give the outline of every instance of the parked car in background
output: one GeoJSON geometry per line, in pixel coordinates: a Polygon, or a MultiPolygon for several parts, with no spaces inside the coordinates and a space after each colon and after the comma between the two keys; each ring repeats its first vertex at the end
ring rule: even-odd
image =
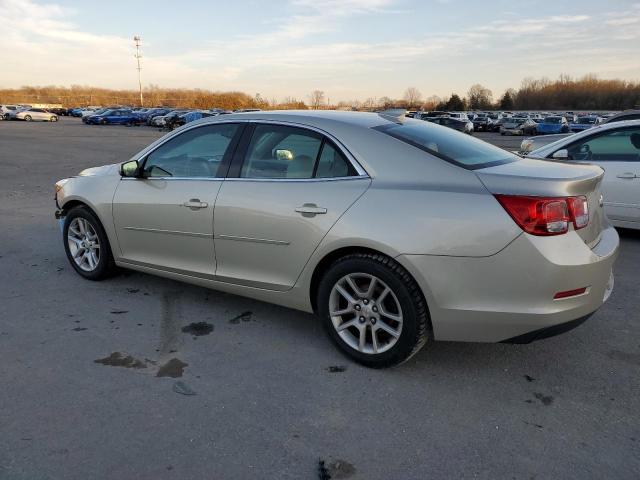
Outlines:
{"type": "Polygon", "coordinates": [[[129,125],[127,126],[139,125],[139,119],[131,110],[125,109],[115,109],[111,110],[108,110],[97,115],[88,116],[86,123],[88,124],[101,125],[129,125]]]}
{"type": "Polygon", "coordinates": [[[539,123],[537,124],[537,128],[536,133],[541,135],[548,134],[567,133],[570,131],[568,122],[564,116],[557,116],[549,116],[545,118],[539,123]]]}
{"type": "Polygon", "coordinates": [[[499,132],[502,125],[511,117],[501,117],[495,120],[487,126],[487,129],[492,132],[499,132]]]}
{"type": "Polygon", "coordinates": [[[629,120],[636,120],[640,119],[640,110],[627,110],[608,117],[605,119],[603,123],[608,123],[629,120]]]}
{"type": "Polygon", "coordinates": [[[472,135],[474,131],[473,123],[466,119],[462,119],[451,117],[435,117],[433,118],[427,118],[426,120],[431,123],[433,123],[447,127],[467,134],[472,135]]]}
{"type": "Polygon", "coordinates": [[[102,108],[104,109],[100,109],[90,112],[88,112],[85,116],[84,111],[81,117],[83,123],[88,123],[89,118],[96,115],[100,115],[108,111],[113,110],[113,108],[102,108]]]}
{"type": "Polygon", "coordinates": [[[469,120],[466,112],[449,112],[448,115],[449,117],[461,120],[469,120]]]}
{"type": "Polygon", "coordinates": [[[590,116],[592,115],[586,116],[579,116],[574,122],[569,124],[571,132],[577,132],[585,130],[597,125],[601,124],[601,118],[598,116],[590,116]]]}
{"type": "Polygon", "coordinates": [[[570,133],[559,134],[539,135],[532,137],[526,138],[522,140],[519,151],[517,153],[520,155],[525,156],[534,150],[546,145],[550,144],[556,141],[574,134],[575,133],[569,132],[570,133]]]}
{"type": "Polygon", "coordinates": [[[359,363],[378,368],[401,364],[433,340],[525,343],[566,331],[582,323],[608,300],[613,288],[612,268],[619,248],[619,236],[606,220],[599,203],[602,170],[596,166],[523,159],[487,143],[423,121],[371,113],[315,111],[248,113],[206,119],[171,133],[122,163],[86,169],[82,174],[56,182],[56,215],[62,226],[61,244],[72,268],[86,280],[104,280],[117,266],[156,274],[317,314],[336,346],[359,363]]]}
{"type": "Polygon", "coordinates": [[[538,124],[530,118],[514,117],[504,119],[504,121],[500,127],[500,135],[535,135],[538,124]]]}
{"type": "Polygon", "coordinates": [[[60,107],[53,107],[55,108],[51,108],[45,109],[48,111],[57,115],[58,116],[68,116],[68,109],[60,107]]]}
{"type": "Polygon", "coordinates": [[[19,120],[23,120],[28,122],[33,121],[42,121],[57,122],[59,117],[55,114],[39,108],[32,108],[30,109],[20,111],[15,115],[15,119],[19,120]]]}
{"type": "Polygon", "coordinates": [[[636,229],[640,229],[640,120],[614,122],[597,126],[532,151],[528,157],[551,159],[562,162],[596,164],[605,170],[602,186],[604,206],[607,216],[615,226],[636,229]]]}
{"type": "Polygon", "coordinates": [[[0,105],[0,117],[4,120],[9,120],[13,118],[18,112],[19,111],[17,106],[15,105],[0,105]]]}
{"type": "Polygon", "coordinates": [[[472,121],[474,127],[474,131],[487,131],[490,119],[488,113],[479,113],[475,115],[472,121]]]}

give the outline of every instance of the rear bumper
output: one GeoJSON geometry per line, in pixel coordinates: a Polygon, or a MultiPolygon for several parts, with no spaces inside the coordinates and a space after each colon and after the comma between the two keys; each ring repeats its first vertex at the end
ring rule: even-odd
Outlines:
{"type": "Polygon", "coordinates": [[[499,343],[520,344],[528,344],[538,340],[540,340],[556,336],[569,331],[581,325],[593,315],[593,313],[580,318],[567,322],[546,327],[521,335],[504,340],[499,343]]]}
{"type": "Polygon", "coordinates": [[[424,291],[429,306],[435,339],[440,340],[484,342],[508,341],[532,333],[562,325],[593,314],[607,299],[613,287],[612,268],[618,252],[619,239],[614,227],[603,230],[600,242],[591,250],[574,231],[557,237],[536,237],[523,233],[499,253],[488,257],[458,257],[415,255],[402,255],[397,258],[414,276],[424,291]],[[554,300],[555,293],[587,287],[584,294],[554,300]]]}

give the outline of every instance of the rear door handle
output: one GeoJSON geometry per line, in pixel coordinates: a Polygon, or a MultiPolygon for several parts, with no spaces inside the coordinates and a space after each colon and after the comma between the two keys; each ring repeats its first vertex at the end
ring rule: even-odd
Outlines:
{"type": "Polygon", "coordinates": [[[637,175],[633,174],[635,173],[628,172],[627,172],[617,175],[617,178],[626,179],[630,179],[637,178],[637,175]]]}
{"type": "Polygon", "coordinates": [[[204,202],[202,202],[198,199],[190,199],[190,200],[183,203],[182,206],[195,210],[199,209],[206,208],[208,207],[208,203],[204,202]]]}
{"type": "Polygon", "coordinates": [[[300,207],[295,208],[295,211],[302,214],[304,216],[314,216],[320,214],[327,214],[327,208],[319,207],[315,204],[311,203],[306,203],[300,207]]]}

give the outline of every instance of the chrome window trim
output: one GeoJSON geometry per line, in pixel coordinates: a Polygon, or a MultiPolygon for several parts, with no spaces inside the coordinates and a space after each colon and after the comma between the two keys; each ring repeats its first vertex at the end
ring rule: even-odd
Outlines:
{"type": "Polygon", "coordinates": [[[226,179],[222,177],[182,177],[173,176],[169,177],[148,177],[144,178],[130,177],[121,177],[121,180],[154,180],[173,181],[177,180],[194,181],[223,181],[226,179]]]}
{"type": "Polygon", "coordinates": [[[301,182],[318,182],[341,181],[348,181],[369,179],[370,177],[363,175],[359,175],[355,176],[338,177],[318,178],[255,178],[233,177],[229,177],[223,180],[236,182],[238,181],[251,182],[292,182],[296,183],[301,182]]]}
{"type": "MultiPolygon", "coordinates": [[[[332,177],[335,178],[347,178],[370,177],[366,171],[343,143],[330,133],[317,127],[301,123],[283,121],[279,120],[257,119],[247,119],[246,123],[258,124],[277,125],[288,126],[310,130],[320,134],[330,139],[337,147],[354,168],[358,175],[346,177],[332,177]]],[[[283,179],[274,179],[278,181],[283,179]]]]}
{"type": "MultiPolygon", "coordinates": [[[[157,140],[130,159],[129,161],[134,160],[139,161],[152,153],[170,140],[181,134],[196,128],[200,128],[212,125],[223,124],[269,124],[296,127],[310,130],[325,136],[330,139],[347,159],[356,171],[357,175],[345,177],[332,177],[329,179],[370,178],[370,176],[345,145],[333,135],[320,128],[302,123],[263,119],[233,119],[217,120],[219,116],[214,117],[207,117],[197,121],[192,125],[187,124],[157,140]]],[[[230,180],[234,178],[206,177],[199,178],[187,177],[181,178],[182,179],[192,179],[230,180]]],[[[241,180],[322,180],[313,178],[307,179],[243,179],[241,180]]],[[[159,179],[178,179],[178,177],[153,177],[159,179]]]]}

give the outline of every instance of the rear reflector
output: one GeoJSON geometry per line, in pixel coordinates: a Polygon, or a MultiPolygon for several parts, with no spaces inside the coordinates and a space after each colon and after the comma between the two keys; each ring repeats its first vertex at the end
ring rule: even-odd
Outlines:
{"type": "Polygon", "coordinates": [[[580,295],[585,293],[587,289],[587,287],[583,287],[583,288],[559,292],[554,295],[554,299],[561,299],[580,295]]]}
{"type": "Polygon", "coordinates": [[[540,197],[509,195],[495,195],[496,198],[518,225],[526,232],[534,235],[545,236],[564,234],[568,231],[570,222],[577,229],[583,228],[589,223],[589,217],[587,200],[585,196],[569,197],[540,197]]]}

